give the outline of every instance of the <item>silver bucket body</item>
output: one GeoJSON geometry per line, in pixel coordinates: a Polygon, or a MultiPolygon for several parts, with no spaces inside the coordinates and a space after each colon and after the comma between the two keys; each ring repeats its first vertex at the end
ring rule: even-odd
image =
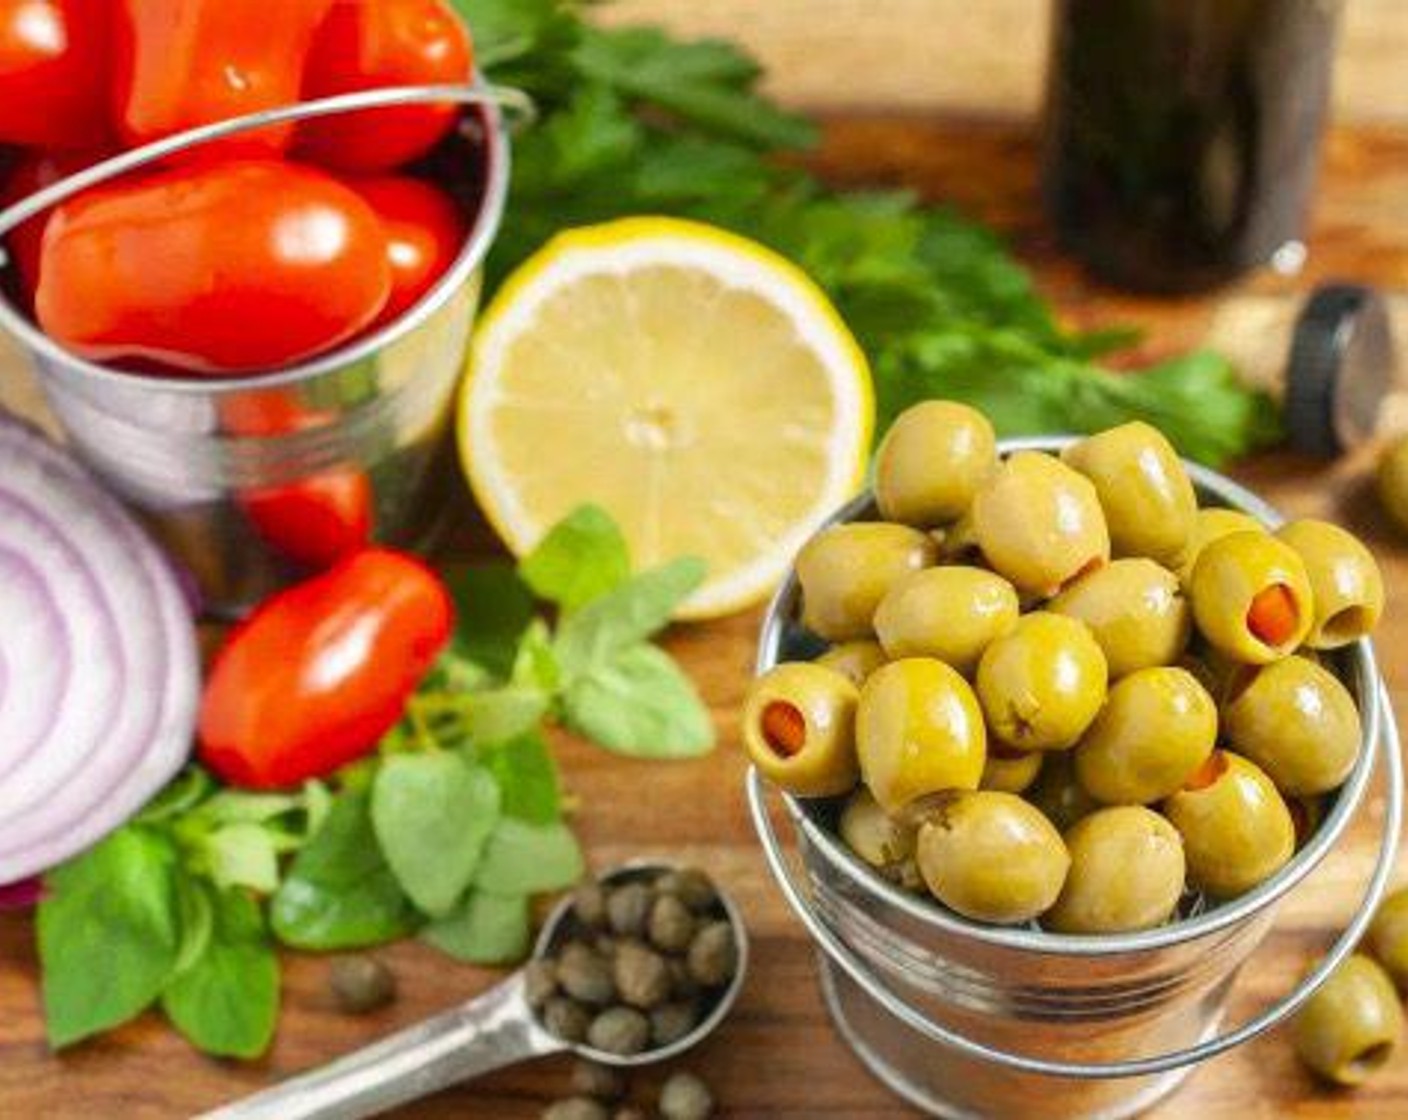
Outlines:
{"type": "MultiPolygon", "coordinates": [[[[471,87],[458,87],[461,100],[469,100],[458,133],[434,154],[437,182],[456,196],[471,218],[469,235],[455,262],[430,292],[393,322],[329,355],[288,370],[226,379],[144,375],[90,363],[57,346],[19,309],[0,302],[0,322],[19,339],[38,372],[41,387],[70,444],[105,484],[137,510],[169,551],[190,570],[210,613],[233,616],[308,570],[307,531],[295,524],[308,502],[330,501],[335,519],[339,500],[369,523],[369,539],[408,548],[426,543],[459,488],[449,430],[455,388],[466,365],[470,330],[478,306],[483,262],[499,227],[508,184],[510,147],[499,108],[471,87]]],[[[308,106],[296,106],[194,131],[197,143],[278,118],[295,120],[308,106]]],[[[381,104],[408,90],[332,98],[320,104],[381,104]]],[[[164,142],[109,161],[129,170],[164,142]]]]}
{"type": "MultiPolygon", "coordinates": [[[[889,884],[849,851],[836,833],[837,803],[784,798],[796,839],[802,874],[793,873],[768,816],[760,775],[749,774],[749,800],[768,863],[789,902],[818,942],[823,996],[842,1036],[877,1077],[913,1104],[937,1116],[1010,1120],[1109,1120],[1136,1114],[1175,1089],[1200,1061],[1231,1048],[1291,1015],[1356,943],[1388,881],[1401,810],[1397,743],[1369,643],[1361,642],[1340,654],[1337,667],[1364,713],[1365,738],[1355,770],[1327,808],[1322,824],[1286,868],[1252,892],[1159,929],[1126,935],[1066,937],[1032,928],[1001,928],[967,921],[934,903],[889,884]],[[1390,778],[1383,850],[1362,907],[1321,965],[1288,998],[1256,1020],[1219,1035],[1230,986],[1271,926],[1278,900],[1314,867],[1340,836],[1362,799],[1381,747],[1390,778]]],[[[819,644],[799,626],[799,590],[791,577],[771,605],[757,656],[760,673],[780,661],[815,656],[819,644]]],[[[1189,465],[1204,502],[1237,507],[1273,524],[1281,520],[1274,510],[1228,479],[1189,465]]],[[[874,503],[866,496],[840,511],[836,522],[874,518],[874,503]]],[[[1022,448],[1060,449],[1065,440],[1007,441],[1002,450],[1022,448]]]]}

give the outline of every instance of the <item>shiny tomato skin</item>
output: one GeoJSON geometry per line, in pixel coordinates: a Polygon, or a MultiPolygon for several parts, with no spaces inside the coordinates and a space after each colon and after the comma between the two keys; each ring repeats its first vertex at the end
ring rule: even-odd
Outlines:
{"type": "MultiPolygon", "coordinates": [[[[324,22],[334,0],[108,0],[116,9],[112,94],[117,127],[125,143],[134,146],[200,125],[298,102],[305,63],[317,28],[324,22]]],[[[246,133],[192,149],[194,157],[279,154],[293,135],[292,123],[246,133]]]]}
{"type": "Polygon", "coordinates": [[[434,286],[461,253],[470,228],[458,204],[447,194],[429,182],[405,176],[377,176],[345,180],[379,215],[387,236],[392,292],[375,325],[392,321],[434,286]]]}
{"type": "Polygon", "coordinates": [[[438,576],[418,560],[390,550],[370,548],[348,557],[323,573],[272,596],[234,631],[216,656],[202,698],[198,729],[200,759],[227,783],[246,788],[282,788],[327,775],[373,750],[404,712],[407,700],[449,640],[454,618],[450,597],[438,576]]]}
{"type": "MultiPolygon", "coordinates": [[[[33,151],[24,152],[6,177],[0,195],[0,207],[7,206],[105,158],[110,153],[100,150],[33,151]]],[[[38,284],[42,239],[51,211],[45,211],[15,229],[5,237],[5,246],[18,273],[21,290],[31,305],[38,284]]]]}
{"type": "MultiPolygon", "coordinates": [[[[303,91],[308,99],[362,90],[393,86],[461,83],[471,80],[474,56],[469,35],[462,22],[442,0],[347,0],[336,5],[316,36],[307,63],[303,91]]],[[[295,148],[299,154],[327,167],[352,173],[373,173],[391,170],[419,158],[437,144],[453,127],[459,110],[454,104],[433,104],[364,111],[304,121],[299,127],[295,148]]]]}
{"type": "Polygon", "coordinates": [[[60,343],[92,360],[156,362],[203,375],[245,374],[278,369],[325,352],[359,333],[378,316],[391,290],[385,233],[375,213],[355,192],[315,169],[273,160],[235,160],[162,171],[143,179],[97,188],[56,207],[44,236],[36,310],[40,325],[60,343]]]}
{"type": "MultiPolygon", "coordinates": [[[[250,524],[263,541],[286,558],[307,569],[322,569],[369,544],[374,528],[374,494],[369,476],[359,467],[351,464],[330,468],[285,484],[248,490],[237,501],[250,524]]],[[[330,422],[329,416],[303,404],[286,389],[271,389],[234,395],[221,402],[221,415],[226,428],[236,435],[276,437],[310,429],[330,422]]]]}
{"type": "Polygon", "coordinates": [[[105,144],[109,134],[110,0],[0,0],[0,143],[60,149],[86,148],[105,144]]]}

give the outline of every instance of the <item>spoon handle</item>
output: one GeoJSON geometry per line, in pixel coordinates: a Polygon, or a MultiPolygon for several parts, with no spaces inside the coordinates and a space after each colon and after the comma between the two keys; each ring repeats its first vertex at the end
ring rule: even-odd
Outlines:
{"type": "Polygon", "coordinates": [[[349,1120],[374,1114],[508,1064],[566,1049],[566,1045],[538,1025],[526,1001],[523,973],[518,973],[467,1003],[412,1026],[327,1065],[205,1114],[204,1120],[349,1120]]]}

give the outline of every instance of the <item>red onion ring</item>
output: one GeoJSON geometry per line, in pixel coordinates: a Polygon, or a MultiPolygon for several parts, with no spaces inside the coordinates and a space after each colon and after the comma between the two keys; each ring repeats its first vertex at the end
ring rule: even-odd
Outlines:
{"type": "Polygon", "coordinates": [[[199,666],[191,611],[171,564],[122,507],[73,460],[30,427],[0,413],[0,645],[0,884],[25,879],[81,851],[127,820],[176,773],[189,754],[199,694],[199,666]]]}

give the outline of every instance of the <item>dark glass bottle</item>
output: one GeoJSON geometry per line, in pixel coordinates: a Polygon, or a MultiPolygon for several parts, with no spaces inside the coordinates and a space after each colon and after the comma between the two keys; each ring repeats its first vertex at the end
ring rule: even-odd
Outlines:
{"type": "Polygon", "coordinates": [[[1120,286],[1146,291],[1175,292],[1205,289],[1267,262],[1292,271],[1303,257],[1302,232],[1315,180],[1327,108],[1340,0],[1056,0],[1047,92],[1043,179],[1045,202],[1063,242],[1100,278],[1120,286]]]}

